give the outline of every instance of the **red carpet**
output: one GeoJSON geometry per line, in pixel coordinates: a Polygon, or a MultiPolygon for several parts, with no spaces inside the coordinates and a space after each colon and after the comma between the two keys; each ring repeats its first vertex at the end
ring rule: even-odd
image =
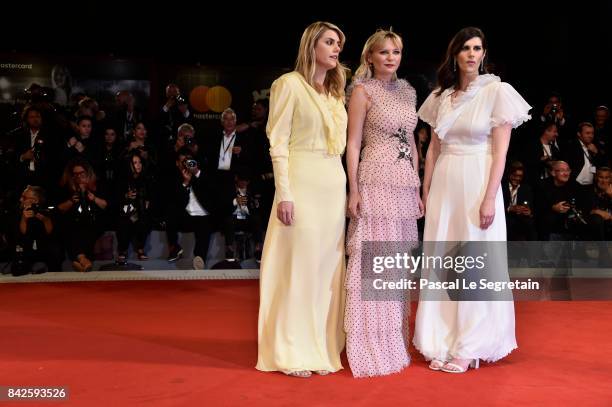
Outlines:
{"type": "MultiPolygon", "coordinates": [[[[178,406],[263,405],[301,406],[464,405],[490,406],[543,405],[591,406],[612,404],[612,302],[517,302],[518,349],[502,361],[462,375],[452,375],[428,370],[422,358],[412,349],[413,364],[402,373],[382,378],[353,379],[345,361],[345,370],[331,376],[300,379],[256,371],[257,280],[227,280],[223,281],[157,281],[27,284],[0,284],[0,386],[68,386],[70,401],[43,405],[110,406],[178,406]]],[[[0,402],[0,406],[34,404],[0,402]]]]}

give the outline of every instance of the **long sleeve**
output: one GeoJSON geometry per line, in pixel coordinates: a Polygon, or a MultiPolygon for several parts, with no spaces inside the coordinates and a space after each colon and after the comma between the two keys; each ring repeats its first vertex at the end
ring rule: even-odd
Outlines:
{"type": "Polygon", "coordinates": [[[267,134],[270,141],[270,155],[272,160],[275,182],[276,192],[278,195],[278,201],[293,201],[293,197],[290,190],[288,168],[289,146],[289,142],[292,131],[292,124],[295,105],[295,96],[291,87],[286,78],[279,78],[272,84],[270,96],[270,102],[269,115],[267,127],[267,134]]]}

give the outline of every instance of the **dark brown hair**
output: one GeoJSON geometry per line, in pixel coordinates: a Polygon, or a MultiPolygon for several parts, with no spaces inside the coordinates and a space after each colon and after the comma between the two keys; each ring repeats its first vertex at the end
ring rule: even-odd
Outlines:
{"type": "MultiPolygon", "coordinates": [[[[455,68],[455,61],[456,57],[461,51],[465,42],[476,37],[481,39],[483,50],[487,51],[487,43],[483,32],[479,28],[473,27],[467,27],[460,30],[453,38],[449,44],[446,52],[445,59],[439,67],[437,73],[437,86],[440,88],[436,94],[438,96],[445,90],[449,88],[458,86],[459,75],[455,68]]],[[[484,73],[487,73],[487,55],[485,54],[483,65],[484,69],[484,73]]]]}

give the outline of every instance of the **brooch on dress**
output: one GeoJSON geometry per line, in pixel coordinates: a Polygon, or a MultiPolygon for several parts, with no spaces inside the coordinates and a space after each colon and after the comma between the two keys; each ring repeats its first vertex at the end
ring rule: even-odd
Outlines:
{"type": "Polygon", "coordinates": [[[412,163],[410,144],[408,140],[408,132],[403,128],[399,128],[397,132],[391,135],[390,138],[397,138],[399,142],[398,147],[397,145],[398,151],[398,156],[396,162],[397,163],[404,159],[409,161],[412,163]]]}

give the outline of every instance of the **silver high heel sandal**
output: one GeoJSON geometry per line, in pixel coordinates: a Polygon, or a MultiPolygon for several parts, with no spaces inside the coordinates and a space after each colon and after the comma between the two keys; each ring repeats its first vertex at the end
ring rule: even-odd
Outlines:
{"type": "Polygon", "coordinates": [[[281,372],[289,376],[301,378],[309,378],[312,376],[312,372],[307,370],[303,370],[299,371],[283,371],[281,372]]]}
{"type": "Polygon", "coordinates": [[[428,366],[430,370],[438,371],[442,369],[446,362],[438,359],[432,359],[428,366]]]}
{"type": "Polygon", "coordinates": [[[466,368],[454,363],[448,362],[443,366],[441,368],[442,371],[449,373],[465,373],[469,368],[478,369],[479,367],[479,359],[473,359],[466,368]]]}

